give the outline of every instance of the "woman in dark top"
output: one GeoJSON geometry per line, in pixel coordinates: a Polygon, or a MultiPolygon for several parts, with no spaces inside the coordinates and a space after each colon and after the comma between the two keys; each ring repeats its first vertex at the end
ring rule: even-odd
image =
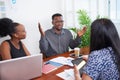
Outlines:
{"type": "Polygon", "coordinates": [[[12,38],[10,40],[6,40],[1,43],[0,49],[0,53],[2,57],[3,60],[15,58],[26,56],[31,54],[29,52],[23,43],[22,44],[21,39],[25,39],[26,35],[26,33],[25,29],[23,25],[12,21],[11,19],[7,18],[3,18],[1,19],[0,20],[0,37],[3,37],[8,35],[12,38]]]}

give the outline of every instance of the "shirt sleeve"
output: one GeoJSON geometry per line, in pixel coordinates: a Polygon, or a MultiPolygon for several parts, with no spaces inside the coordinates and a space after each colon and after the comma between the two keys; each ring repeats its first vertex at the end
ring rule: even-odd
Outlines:
{"type": "Polygon", "coordinates": [[[45,36],[43,37],[42,35],[41,38],[39,42],[39,47],[42,53],[46,53],[48,49],[48,42],[45,36]]]}
{"type": "Polygon", "coordinates": [[[70,49],[71,47],[72,49],[79,46],[81,42],[81,39],[78,35],[74,40],[72,34],[71,33],[71,35],[69,47],[70,45],[70,49]]]}
{"type": "Polygon", "coordinates": [[[102,69],[103,69],[103,65],[102,58],[100,55],[101,54],[96,51],[95,51],[90,54],[87,62],[83,69],[83,73],[87,74],[89,76],[94,80],[98,80],[98,78],[102,69]]]}

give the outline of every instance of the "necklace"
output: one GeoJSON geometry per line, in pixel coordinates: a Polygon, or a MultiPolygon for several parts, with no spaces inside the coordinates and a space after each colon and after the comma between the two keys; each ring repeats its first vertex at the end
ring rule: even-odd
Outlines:
{"type": "Polygon", "coordinates": [[[16,42],[15,44],[15,41],[10,40],[12,44],[16,49],[20,49],[19,41],[18,43],[16,42]]]}

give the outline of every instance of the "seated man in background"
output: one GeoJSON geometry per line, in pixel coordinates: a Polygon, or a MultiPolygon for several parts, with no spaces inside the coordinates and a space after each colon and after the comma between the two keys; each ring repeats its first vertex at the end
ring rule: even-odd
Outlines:
{"type": "Polygon", "coordinates": [[[23,43],[22,43],[21,39],[25,39],[26,35],[26,32],[24,26],[21,24],[13,22],[11,19],[7,18],[4,18],[0,19],[0,37],[3,37],[8,35],[12,38],[11,39],[3,41],[1,44],[0,49],[0,53],[2,57],[3,60],[14,58],[22,57],[25,56],[30,55],[29,51],[27,49],[23,43]]]}
{"type": "Polygon", "coordinates": [[[58,13],[54,14],[52,17],[52,21],[53,27],[50,29],[46,31],[45,30],[45,34],[43,31],[40,25],[40,23],[38,24],[40,33],[41,33],[41,38],[39,44],[40,42],[40,48],[42,53],[46,55],[46,57],[47,57],[59,54],[64,53],[69,51],[69,47],[73,49],[73,48],[77,47],[80,43],[81,42],[81,38],[80,37],[85,33],[86,29],[86,27],[85,27],[80,31],[78,31],[77,36],[75,40],[73,40],[73,37],[70,31],[66,29],[63,28],[63,23],[64,23],[62,15],[58,13]]]}

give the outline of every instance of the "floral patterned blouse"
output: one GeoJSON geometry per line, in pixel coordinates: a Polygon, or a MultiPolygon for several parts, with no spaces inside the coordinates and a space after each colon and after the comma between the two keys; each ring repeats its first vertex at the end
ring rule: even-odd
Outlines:
{"type": "Polygon", "coordinates": [[[107,47],[109,48],[105,48],[100,50],[92,51],[90,55],[89,56],[87,63],[84,67],[83,69],[83,73],[85,73],[90,76],[93,80],[120,80],[119,75],[119,73],[117,67],[115,63],[115,59],[114,52],[111,47],[107,47]]]}

